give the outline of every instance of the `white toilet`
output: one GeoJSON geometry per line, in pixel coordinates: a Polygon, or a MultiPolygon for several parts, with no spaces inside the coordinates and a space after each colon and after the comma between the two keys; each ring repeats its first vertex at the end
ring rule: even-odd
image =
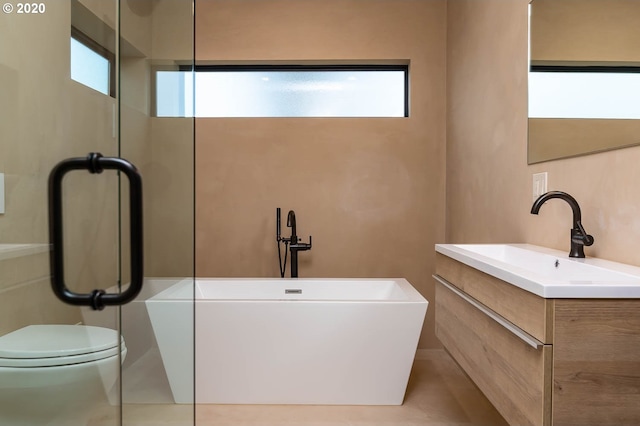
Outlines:
{"type": "Polygon", "coordinates": [[[123,338],[118,343],[118,331],[107,328],[77,325],[31,325],[0,337],[0,425],[83,425],[96,407],[108,404],[107,394],[117,380],[121,363],[127,354],[123,338]]]}

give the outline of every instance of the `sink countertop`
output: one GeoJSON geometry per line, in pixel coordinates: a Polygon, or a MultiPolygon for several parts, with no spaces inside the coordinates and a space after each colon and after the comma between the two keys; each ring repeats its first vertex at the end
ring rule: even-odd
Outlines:
{"type": "Polygon", "coordinates": [[[640,267],[589,257],[582,259],[569,258],[567,252],[526,244],[436,244],[435,248],[437,252],[544,298],[640,298],[640,267]]]}

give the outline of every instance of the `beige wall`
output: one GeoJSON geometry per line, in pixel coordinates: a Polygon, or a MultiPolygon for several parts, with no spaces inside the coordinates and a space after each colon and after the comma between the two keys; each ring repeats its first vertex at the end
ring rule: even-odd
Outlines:
{"type": "Polygon", "coordinates": [[[528,118],[528,160],[529,164],[581,155],[588,153],[600,152],[620,147],[640,144],[640,120],[630,119],[580,119],[558,118],[528,118]]]}
{"type": "MultiPolygon", "coordinates": [[[[434,242],[444,241],[445,163],[445,39],[446,5],[444,1],[396,0],[329,0],[315,3],[290,0],[251,1],[199,0],[196,11],[196,58],[201,61],[350,60],[410,60],[411,90],[410,119],[349,118],[197,119],[196,126],[196,270],[197,276],[220,276],[279,277],[275,229],[275,207],[283,208],[283,232],[287,237],[286,214],[289,209],[296,210],[299,235],[306,241],[313,235],[313,250],[300,253],[300,277],[405,277],[428,299],[433,301],[434,242]]],[[[420,346],[438,346],[434,335],[433,312],[430,308],[420,346]]]]}
{"type": "MultiPolygon", "coordinates": [[[[114,99],[92,90],[70,79],[69,44],[73,0],[46,1],[46,15],[0,14],[0,172],[5,173],[5,214],[0,216],[0,244],[48,244],[47,176],[56,163],[68,157],[83,157],[93,150],[109,156],[118,156],[118,133],[121,139],[121,155],[136,164],[144,175],[146,276],[180,276],[193,274],[193,120],[184,120],[176,132],[174,121],[154,125],[149,116],[150,68],[153,57],[152,34],[162,30],[156,23],[169,21],[187,37],[192,38],[191,3],[183,1],[163,0],[129,0],[121,3],[121,28],[123,37],[120,81],[122,89],[120,129],[113,129],[117,107],[114,99]],[[176,6],[186,11],[177,19],[176,6]]],[[[64,178],[65,254],[65,277],[69,288],[82,292],[115,286],[118,281],[118,186],[116,174],[108,171],[99,176],[75,170],[64,178]]],[[[0,249],[0,334],[33,323],[74,323],[81,320],[79,310],[55,299],[50,288],[48,251],[9,258],[0,249]]],[[[95,29],[104,44],[115,46],[115,1],[79,0],[85,24],[95,29]]],[[[123,215],[123,283],[128,282],[128,212],[123,215]]],[[[170,46],[176,54],[176,42],[167,47],[165,38],[157,38],[156,49],[160,58],[170,46]]],[[[192,47],[180,49],[184,53],[175,59],[190,59],[193,53],[192,47]]],[[[104,311],[115,328],[115,307],[104,311]]]]}
{"type": "MultiPolygon", "coordinates": [[[[114,100],[70,80],[69,54],[71,17],[69,1],[51,1],[46,4],[46,13],[41,15],[1,14],[0,19],[0,128],[0,171],[5,173],[5,214],[0,216],[0,242],[4,244],[30,243],[45,244],[49,243],[47,211],[47,177],[54,165],[63,158],[86,156],[89,151],[99,151],[111,156],[118,151],[112,128],[114,108],[114,100]]],[[[117,190],[115,176],[91,176],[86,172],[74,171],[64,178],[65,253],[67,257],[65,276],[68,287],[81,291],[113,285],[116,281],[117,272],[112,266],[116,260],[117,190]]],[[[54,299],[49,282],[47,253],[0,260],[0,334],[31,323],[53,322],[74,323],[80,319],[78,310],[54,299]]]]}
{"type": "MultiPolygon", "coordinates": [[[[169,277],[194,276],[194,118],[157,118],[151,117],[150,122],[150,138],[149,157],[145,158],[144,168],[146,188],[150,195],[146,199],[146,210],[150,212],[146,217],[146,264],[147,276],[169,277]]],[[[194,21],[192,5],[189,1],[179,0],[150,0],[153,6],[151,26],[152,38],[152,49],[151,64],[192,64],[194,59],[194,21]]],[[[138,0],[127,0],[132,4],[138,0]]]]}
{"type": "Polygon", "coordinates": [[[640,3],[636,0],[533,0],[531,18],[532,31],[531,38],[531,60],[542,61],[574,61],[595,62],[610,61],[623,63],[640,61],[640,51],[637,46],[640,35],[640,3]]]}
{"type": "MultiPolygon", "coordinates": [[[[631,65],[640,61],[640,50],[637,45],[640,38],[640,3],[636,0],[534,0],[531,4],[531,58],[533,64],[570,65],[631,65]]],[[[628,146],[640,143],[640,120],[568,119],[529,119],[529,163],[534,163],[602,151],[622,146],[628,146]]]]}
{"type": "MultiPolygon", "coordinates": [[[[124,36],[131,34],[130,43],[136,51],[145,52],[145,56],[123,57],[121,68],[122,102],[121,127],[121,155],[136,164],[143,176],[144,198],[145,277],[168,277],[193,276],[193,208],[194,181],[193,150],[194,140],[193,118],[154,118],[150,103],[151,85],[151,74],[155,64],[189,63],[193,62],[193,19],[191,2],[182,0],[126,0],[126,8],[122,9],[121,29],[124,36]]],[[[124,251],[128,254],[128,224],[123,233],[124,251]]],[[[125,256],[123,274],[128,275],[128,260],[125,256]]],[[[128,217],[128,211],[122,217],[128,217]]]]}
{"type": "Polygon", "coordinates": [[[560,200],[552,200],[543,206],[538,216],[529,214],[532,201],[532,173],[547,171],[549,175],[549,190],[563,190],[573,195],[581,205],[584,226],[595,238],[595,244],[585,249],[587,255],[633,264],[640,265],[640,252],[636,248],[640,227],[640,194],[635,183],[640,181],[640,147],[526,166],[527,126],[527,0],[508,1],[496,0],[455,0],[448,3],[448,34],[447,201],[447,241],[456,243],[491,242],[525,242],[569,251],[570,240],[571,210],[560,200]]]}
{"type": "Polygon", "coordinates": [[[194,275],[194,134],[193,119],[175,118],[151,118],[150,140],[151,144],[149,155],[141,162],[145,185],[145,224],[145,275],[149,277],[188,277],[194,275]]]}

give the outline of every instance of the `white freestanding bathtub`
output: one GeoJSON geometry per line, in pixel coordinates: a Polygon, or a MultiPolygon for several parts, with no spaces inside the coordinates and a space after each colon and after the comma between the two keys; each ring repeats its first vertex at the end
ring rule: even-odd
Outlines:
{"type": "Polygon", "coordinates": [[[401,405],[403,401],[428,303],[405,279],[199,279],[184,279],[146,302],[147,307],[174,398],[178,402],[194,402],[193,391],[195,385],[195,402],[226,404],[302,404],[401,405]],[[195,384],[193,361],[180,355],[180,346],[192,344],[195,335],[195,384]]]}

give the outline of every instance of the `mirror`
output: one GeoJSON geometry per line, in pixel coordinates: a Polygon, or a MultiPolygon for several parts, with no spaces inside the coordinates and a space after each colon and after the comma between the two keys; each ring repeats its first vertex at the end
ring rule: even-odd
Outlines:
{"type": "Polygon", "coordinates": [[[532,0],[530,4],[530,28],[529,119],[528,164],[601,152],[640,144],[640,24],[640,0],[532,0]]]}

